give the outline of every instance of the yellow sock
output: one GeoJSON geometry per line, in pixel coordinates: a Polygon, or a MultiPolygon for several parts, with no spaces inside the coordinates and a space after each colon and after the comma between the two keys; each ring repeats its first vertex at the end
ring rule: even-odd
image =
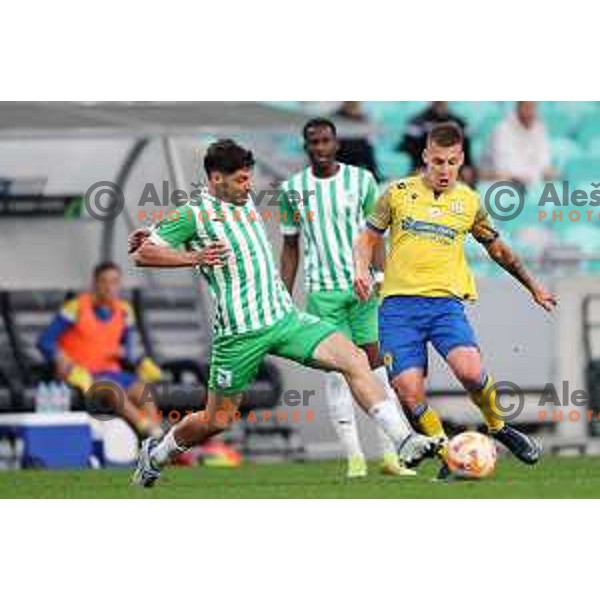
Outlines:
{"type": "MultiPolygon", "coordinates": [[[[447,437],[441,421],[438,414],[429,405],[424,405],[425,408],[420,407],[420,410],[416,411],[415,418],[421,432],[430,437],[447,437]]],[[[438,452],[439,457],[445,460],[447,453],[447,448],[445,444],[438,452]]]]}
{"type": "Polygon", "coordinates": [[[486,378],[484,387],[479,390],[469,392],[470,397],[480,410],[488,428],[492,432],[498,431],[504,427],[504,422],[500,417],[501,413],[496,404],[496,399],[497,395],[495,389],[493,389],[494,381],[493,376],[489,375],[486,378]]]}

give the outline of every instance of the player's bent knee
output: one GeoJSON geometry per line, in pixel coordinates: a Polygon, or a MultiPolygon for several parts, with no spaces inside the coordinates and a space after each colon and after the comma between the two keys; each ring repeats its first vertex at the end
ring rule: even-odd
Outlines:
{"type": "Polygon", "coordinates": [[[478,367],[467,368],[456,373],[456,376],[467,390],[474,390],[482,388],[484,384],[485,376],[484,372],[478,367]]]}
{"type": "Polygon", "coordinates": [[[212,420],[208,423],[209,429],[211,434],[217,435],[225,432],[229,430],[232,426],[232,421],[228,420],[212,420]]]}
{"type": "Polygon", "coordinates": [[[234,423],[240,419],[240,413],[237,411],[218,410],[212,414],[208,423],[211,433],[218,434],[226,432],[232,427],[234,423]]]}
{"type": "Polygon", "coordinates": [[[372,371],[367,356],[363,351],[356,347],[354,347],[346,356],[341,366],[340,370],[343,374],[352,375],[359,375],[363,373],[372,371]]]}
{"type": "Polygon", "coordinates": [[[424,402],[425,395],[423,386],[419,383],[410,383],[394,380],[392,386],[402,404],[411,410],[424,402]]]}

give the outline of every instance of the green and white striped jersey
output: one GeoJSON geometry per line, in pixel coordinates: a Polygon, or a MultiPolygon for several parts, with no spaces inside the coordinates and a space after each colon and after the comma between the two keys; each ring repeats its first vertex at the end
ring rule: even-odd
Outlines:
{"type": "Polygon", "coordinates": [[[377,185],[373,174],[365,169],[341,163],[337,175],[327,179],[314,177],[311,166],[291,177],[281,185],[280,201],[281,211],[281,230],[284,235],[298,235],[302,233],[304,253],[305,286],[308,292],[352,289],[353,282],[353,259],[352,246],[357,236],[364,226],[366,218],[373,209],[378,195],[377,185]]]}
{"type": "Polygon", "coordinates": [[[200,271],[208,283],[213,298],[216,304],[214,331],[215,336],[235,335],[262,329],[275,324],[293,309],[292,300],[280,278],[273,259],[272,249],[260,215],[251,199],[243,206],[222,202],[204,192],[199,199],[169,213],[169,218],[161,222],[150,238],[155,242],[175,247],[188,245],[195,249],[202,249],[216,241],[223,241],[231,251],[223,267],[201,267],[200,271]]]}

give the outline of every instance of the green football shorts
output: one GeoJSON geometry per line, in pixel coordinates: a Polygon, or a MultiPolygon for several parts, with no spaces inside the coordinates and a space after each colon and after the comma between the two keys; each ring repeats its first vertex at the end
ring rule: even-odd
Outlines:
{"type": "Polygon", "coordinates": [[[361,302],[354,294],[352,290],[345,291],[324,291],[309,293],[306,309],[309,314],[317,316],[321,319],[332,324],[343,334],[357,345],[362,346],[378,341],[378,299],[374,296],[366,302],[361,302]]]}
{"type": "Polygon", "coordinates": [[[215,338],[212,347],[209,381],[209,390],[218,392],[225,395],[232,395],[246,390],[256,377],[259,368],[265,358],[269,354],[289,359],[299,363],[312,365],[315,348],[325,339],[338,331],[335,326],[316,317],[295,309],[275,324],[267,328],[238,335],[231,335],[215,338]]]}

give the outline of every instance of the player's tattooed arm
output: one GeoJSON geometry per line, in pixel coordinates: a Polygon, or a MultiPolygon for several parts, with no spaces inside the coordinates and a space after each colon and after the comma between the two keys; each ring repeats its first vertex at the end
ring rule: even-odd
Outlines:
{"type": "Polygon", "coordinates": [[[526,268],[517,254],[511,249],[509,245],[499,238],[499,234],[493,228],[486,218],[485,222],[477,223],[472,232],[476,240],[484,245],[490,257],[500,266],[524,286],[531,294],[535,302],[547,311],[551,311],[557,304],[557,300],[556,296],[549,292],[533,278],[526,268]]]}

